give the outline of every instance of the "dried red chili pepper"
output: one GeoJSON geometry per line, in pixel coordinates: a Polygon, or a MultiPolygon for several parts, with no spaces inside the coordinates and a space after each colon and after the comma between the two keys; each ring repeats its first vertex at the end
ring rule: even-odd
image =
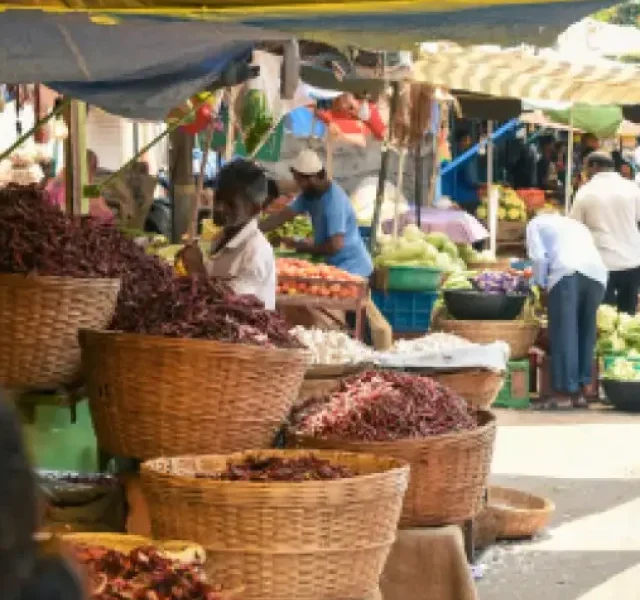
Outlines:
{"type": "Polygon", "coordinates": [[[408,438],[418,438],[476,428],[478,424],[476,413],[465,401],[449,389],[430,378],[411,374],[383,371],[368,371],[345,380],[337,390],[327,397],[310,401],[291,415],[292,428],[301,434],[317,437],[331,437],[356,441],[384,441],[408,438]]]}

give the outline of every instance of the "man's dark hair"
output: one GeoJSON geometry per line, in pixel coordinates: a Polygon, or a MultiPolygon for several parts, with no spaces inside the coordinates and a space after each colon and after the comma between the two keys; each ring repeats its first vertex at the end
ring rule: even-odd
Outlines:
{"type": "Polygon", "coordinates": [[[615,165],[613,158],[608,154],[603,152],[597,151],[592,151],[588,156],[586,160],[586,166],[589,168],[596,168],[602,170],[612,170],[615,165]]]}
{"type": "Polygon", "coordinates": [[[471,136],[471,132],[469,128],[464,127],[457,130],[456,129],[455,138],[457,143],[460,143],[464,138],[469,137],[471,136]]]}
{"type": "Polygon", "coordinates": [[[550,135],[543,135],[538,138],[538,143],[540,148],[545,148],[549,146],[550,145],[555,145],[556,140],[555,140],[554,136],[550,135]]]}
{"type": "Polygon", "coordinates": [[[253,207],[260,208],[264,205],[269,195],[270,186],[265,173],[259,166],[252,162],[244,159],[238,159],[224,166],[219,173],[217,187],[217,194],[237,198],[242,202],[253,205],[253,207]]]}

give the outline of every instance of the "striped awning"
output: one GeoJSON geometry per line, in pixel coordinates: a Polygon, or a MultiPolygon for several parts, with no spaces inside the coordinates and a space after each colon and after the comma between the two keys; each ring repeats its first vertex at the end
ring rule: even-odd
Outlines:
{"type": "Polygon", "coordinates": [[[455,45],[445,45],[423,52],[423,58],[414,64],[414,75],[416,80],[451,89],[457,89],[499,97],[570,102],[595,105],[612,104],[621,105],[640,104],[640,69],[634,65],[612,64],[585,64],[569,62],[548,56],[540,56],[527,49],[497,49],[477,46],[465,48],[455,45]]]}

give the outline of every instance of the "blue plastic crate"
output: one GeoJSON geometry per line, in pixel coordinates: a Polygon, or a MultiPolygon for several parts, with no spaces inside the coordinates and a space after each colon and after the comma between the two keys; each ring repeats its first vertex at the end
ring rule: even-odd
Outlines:
{"type": "Polygon", "coordinates": [[[372,290],[372,300],[396,333],[423,333],[429,329],[434,305],[438,297],[438,292],[417,292],[372,290]]]}

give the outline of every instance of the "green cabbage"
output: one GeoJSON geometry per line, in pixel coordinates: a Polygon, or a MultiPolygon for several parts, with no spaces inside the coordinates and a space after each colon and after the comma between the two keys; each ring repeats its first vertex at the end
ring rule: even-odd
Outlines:
{"type": "Polygon", "coordinates": [[[599,332],[612,332],[617,329],[618,321],[618,314],[615,308],[604,304],[598,308],[597,315],[597,328],[599,332]]]}
{"type": "Polygon", "coordinates": [[[610,368],[605,371],[605,378],[628,381],[635,381],[640,380],[640,372],[636,370],[633,362],[623,358],[616,358],[610,368]]]}

